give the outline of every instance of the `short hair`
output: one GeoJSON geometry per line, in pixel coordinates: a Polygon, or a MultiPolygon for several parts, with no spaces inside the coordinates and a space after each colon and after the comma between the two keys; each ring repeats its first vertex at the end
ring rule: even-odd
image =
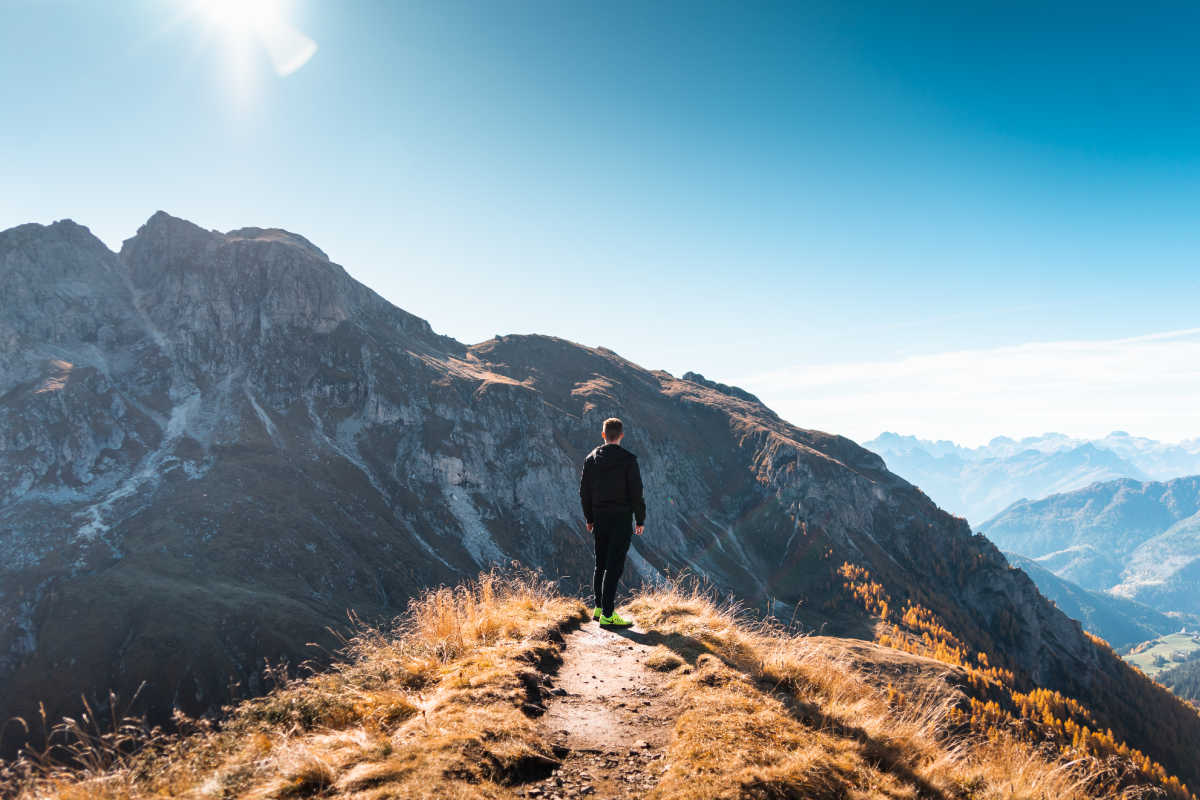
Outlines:
{"type": "Polygon", "coordinates": [[[620,419],[613,417],[605,420],[603,424],[603,435],[606,440],[612,440],[620,436],[623,431],[623,424],[620,419]]]}

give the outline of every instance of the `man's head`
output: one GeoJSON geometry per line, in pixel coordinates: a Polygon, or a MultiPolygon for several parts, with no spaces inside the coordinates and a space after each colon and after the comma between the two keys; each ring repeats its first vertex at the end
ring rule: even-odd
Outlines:
{"type": "Polygon", "coordinates": [[[616,418],[609,418],[604,421],[602,431],[602,436],[607,443],[615,444],[619,442],[623,435],[623,425],[620,419],[616,418]]]}

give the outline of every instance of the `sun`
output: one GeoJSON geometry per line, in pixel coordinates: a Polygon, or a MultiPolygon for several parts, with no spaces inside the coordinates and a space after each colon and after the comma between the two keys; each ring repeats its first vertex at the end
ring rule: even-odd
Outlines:
{"type": "MultiPolygon", "coordinates": [[[[282,77],[291,74],[308,62],[317,51],[317,45],[313,40],[293,26],[289,20],[289,3],[285,0],[192,0],[189,14],[221,34],[239,55],[243,68],[246,61],[245,55],[255,46],[261,46],[267,53],[277,74],[282,77]]],[[[239,81],[247,79],[243,75],[239,81]]]]}
{"type": "Polygon", "coordinates": [[[214,26],[236,33],[244,33],[265,30],[277,25],[286,24],[285,13],[281,0],[197,0],[196,7],[198,14],[214,26]]]}

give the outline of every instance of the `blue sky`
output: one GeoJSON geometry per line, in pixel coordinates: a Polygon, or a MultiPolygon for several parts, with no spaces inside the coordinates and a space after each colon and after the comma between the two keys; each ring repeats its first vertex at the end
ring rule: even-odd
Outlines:
{"type": "MultiPolygon", "coordinates": [[[[498,333],[542,332],[613,349],[646,366],[740,382],[797,424],[868,438],[885,429],[976,443],[999,433],[1099,435],[1116,428],[1172,440],[1200,435],[1198,362],[1192,359],[1200,284],[1200,7],[1188,4],[516,2],[267,2],[262,15],[315,42],[315,54],[285,76],[239,20],[196,8],[194,0],[0,1],[0,227],[71,217],[115,248],[159,207],[208,227],[279,226],[305,234],[372,289],[458,339],[473,343],[498,333]],[[1131,357],[1129,340],[1153,342],[1154,358],[1131,357]],[[1075,369],[1082,342],[1090,368],[1075,369]],[[1038,368],[1012,353],[1038,353],[1038,368]]],[[[254,8],[256,0],[223,1],[221,10],[254,8]]]]}

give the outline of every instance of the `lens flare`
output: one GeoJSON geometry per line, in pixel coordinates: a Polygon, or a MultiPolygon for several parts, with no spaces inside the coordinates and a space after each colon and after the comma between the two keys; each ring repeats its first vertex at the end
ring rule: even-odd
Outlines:
{"type": "Polygon", "coordinates": [[[194,14],[225,35],[235,47],[243,50],[251,41],[263,46],[276,72],[280,77],[290,75],[306,64],[317,51],[317,43],[289,23],[287,4],[281,0],[196,0],[191,10],[194,14]]]}

